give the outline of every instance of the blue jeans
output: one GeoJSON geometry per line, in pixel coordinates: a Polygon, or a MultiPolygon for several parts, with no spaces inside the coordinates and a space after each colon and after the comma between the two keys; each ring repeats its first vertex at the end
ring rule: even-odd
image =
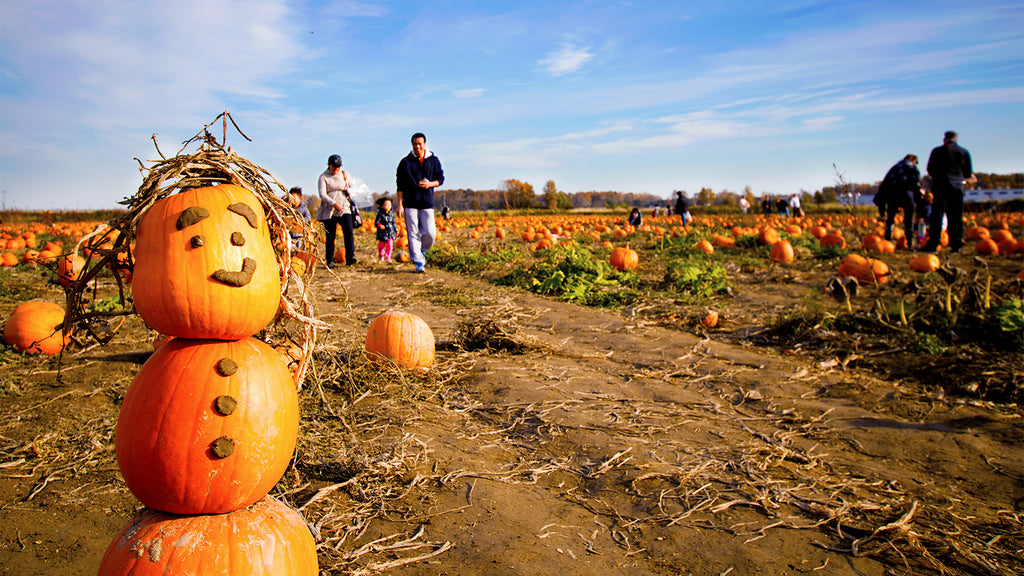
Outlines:
{"type": "Polygon", "coordinates": [[[433,208],[426,209],[404,208],[404,217],[407,235],[410,259],[414,264],[421,266],[425,264],[425,252],[430,249],[434,242],[436,235],[436,227],[433,208]]]}

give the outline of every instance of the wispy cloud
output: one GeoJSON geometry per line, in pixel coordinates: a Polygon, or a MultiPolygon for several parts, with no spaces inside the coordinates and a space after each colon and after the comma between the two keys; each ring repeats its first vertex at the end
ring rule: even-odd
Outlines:
{"type": "Polygon", "coordinates": [[[487,90],[483,88],[474,88],[472,89],[458,89],[452,90],[452,94],[455,98],[460,99],[474,98],[483,95],[487,90]]]}
{"type": "Polygon", "coordinates": [[[558,77],[577,72],[586,64],[594,58],[594,54],[589,47],[579,47],[569,44],[563,44],[558,51],[541,60],[540,63],[551,76],[558,77]]]}

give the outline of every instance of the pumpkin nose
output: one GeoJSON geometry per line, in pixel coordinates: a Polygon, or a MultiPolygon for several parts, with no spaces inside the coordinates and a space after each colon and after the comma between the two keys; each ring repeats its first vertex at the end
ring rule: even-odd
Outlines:
{"type": "Polygon", "coordinates": [[[229,286],[238,287],[242,287],[250,283],[253,278],[258,263],[253,258],[247,257],[243,259],[242,267],[240,271],[229,271],[224,269],[220,269],[214,272],[211,276],[213,279],[229,286]]]}

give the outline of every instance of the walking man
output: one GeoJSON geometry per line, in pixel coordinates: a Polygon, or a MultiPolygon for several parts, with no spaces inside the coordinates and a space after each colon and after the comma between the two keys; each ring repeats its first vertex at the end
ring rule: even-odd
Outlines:
{"type": "Polygon", "coordinates": [[[415,272],[422,274],[425,270],[425,252],[430,249],[436,236],[436,226],[434,217],[433,193],[435,188],[444,183],[444,173],[439,159],[427,149],[425,134],[417,133],[411,137],[412,151],[399,162],[396,175],[396,184],[397,212],[403,215],[405,222],[410,258],[415,267],[415,272]]]}
{"type": "Polygon", "coordinates": [[[927,170],[932,179],[933,206],[929,224],[929,237],[922,251],[933,253],[937,252],[939,246],[942,226],[942,217],[946,216],[949,247],[953,253],[959,252],[963,245],[963,209],[964,191],[966,184],[976,182],[969,152],[958,144],[958,134],[954,131],[947,131],[944,135],[944,145],[934,148],[931,152],[927,166],[927,170]]]}

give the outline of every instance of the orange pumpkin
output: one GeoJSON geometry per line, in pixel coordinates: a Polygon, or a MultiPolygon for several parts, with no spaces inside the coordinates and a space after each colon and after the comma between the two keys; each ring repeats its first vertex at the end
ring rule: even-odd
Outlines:
{"type": "Polygon", "coordinates": [[[880,260],[871,259],[855,254],[848,254],[841,262],[838,268],[838,275],[842,277],[853,277],[862,283],[875,283],[882,284],[888,281],[890,271],[886,263],[880,260]]]}
{"type": "Polygon", "coordinates": [[[980,226],[973,226],[966,229],[964,236],[965,240],[975,241],[984,240],[990,238],[990,232],[986,227],[980,226]]]}
{"type": "Polygon", "coordinates": [[[277,351],[253,337],[235,341],[172,339],[156,350],[143,365],[125,394],[116,428],[115,449],[119,468],[130,491],[147,507],[178,514],[219,514],[246,507],[266,495],[281,478],[291,458],[297,438],[299,418],[297,394],[292,377],[277,351]]]}
{"type": "Polygon", "coordinates": [[[873,252],[874,251],[881,253],[894,253],[896,246],[894,242],[882,239],[878,239],[874,244],[873,252]]]}
{"type": "Polygon", "coordinates": [[[150,327],[162,333],[185,338],[238,339],[254,334],[263,328],[273,319],[279,308],[281,287],[280,276],[263,208],[252,192],[238,186],[221,185],[189,190],[158,200],[143,216],[138,227],[133,292],[136,309],[150,327]]]}
{"type": "Polygon", "coordinates": [[[770,260],[779,263],[792,263],[795,259],[795,255],[794,250],[790,242],[785,239],[776,241],[771,247],[770,254],[770,260]]]}
{"type": "Polygon", "coordinates": [[[694,244],[694,250],[711,256],[714,252],[714,247],[710,241],[706,240],[701,240],[694,244]]]}
{"type": "Polygon", "coordinates": [[[762,226],[758,233],[758,243],[762,245],[769,246],[778,241],[780,237],[777,231],[773,228],[769,226],[762,226]]]}
{"type": "Polygon", "coordinates": [[[432,332],[426,322],[416,315],[402,311],[392,310],[379,315],[371,322],[366,336],[365,347],[367,354],[371,359],[383,357],[392,360],[401,368],[426,370],[433,364],[435,349],[435,340],[432,332]]]}
{"type": "Polygon", "coordinates": [[[64,322],[65,309],[54,303],[43,301],[32,301],[23,303],[16,307],[4,328],[4,341],[21,352],[37,354],[53,355],[61,352],[67,342],[58,326],[64,322]]]}
{"type": "Polygon", "coordinates": [[[704,327],[709,328],[713,328],[717,326],[719,321],[719,312],[712,310],[708,310],[703,318],[701,322],[704,327]]]}
{"type": "Polygon", "coordinates": [[[820,241],[821,246],[835,246],[841,249],[846,249],[846,240],[838,230],[834,230],[823,237],[820,241]]]}
{"type": "Polygon", "coordinates": [[[712,241],[713,246],[726,248],[735,247],[735,239],[731,237],[723,235],[715,235],[712,241]]]}
{"type": "Polygon", "coordinates": [[[933,254],[918,254],[911,258],[909,262],[909,268],[913,271],[925,273],[938,270],[941,265],[941,262],[938,256],[933,254]]]}
{"type": "Polygon", "coordinates": [[[975,249],[978,254],[985,255],[990,255],[994,256],[999,254],[999,246],[995,241],[990,238],[987,238],[976,242],[975,249]]]}
{"type": "Polygon", "coordinates": [[[618,247],[611,251],[610,258],[610,262],[611,266],[621,271],[628,269],[635,269],[638,265],[638,253],[627,245],[624,247],[618,247]]]}
{"type": "Polygon", "coordinates": [[[997,243],[1001,243],[1005,241],[1014,241],[1014,237],[1011,231],[1007,229],[997,229],[991,233],[991,239],[997,243]]]}
{"type": "Polygon", "coordinates": [[[81,276],[86,265],[85,259],[77,254],[68,254],[58,259],[57,281],[64,286],[69,286],[77,281],[81,276]]]}
{"type": "Polygon", "coordinates": [[[260,575],[317,576],[318,564],[315,542],[305,521],[300,514],[272,497],[267,497],[246,508],[226,514],[181,516],[148,509],[141,512],[113,538],[100,563],[98,576],[163,576],[167,574],[200,574],[208,576],[260,575]]]}

